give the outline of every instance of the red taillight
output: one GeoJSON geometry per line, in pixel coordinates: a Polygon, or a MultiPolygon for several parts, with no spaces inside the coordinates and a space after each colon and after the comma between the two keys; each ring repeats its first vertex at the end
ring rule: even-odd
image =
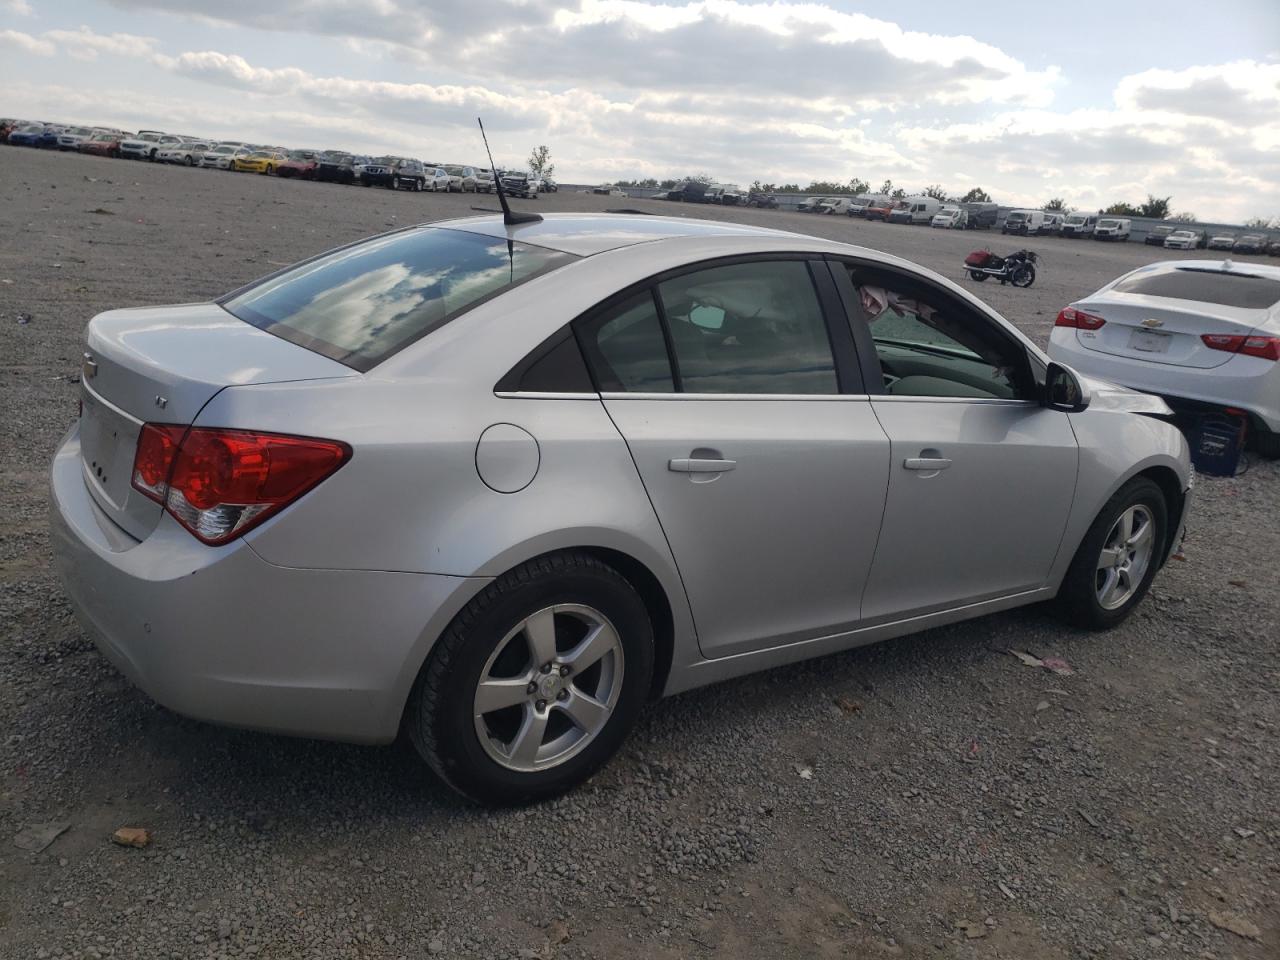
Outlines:
{"type": "Polygon", "coordinates": [[[1280,361],[1280,337],[1236,335],[1203,334],[1201,338],[1204,344],[1212,349],[1252,356],[1272,361],[1280,361]]]}
{"type": "Polygon", "coordinates": [[[140,433],[133,474],[133,486],[145,495],[163,504],[167,511],[202,542],[213,545],[225,543],[251,529],[317,485],[349,459],[351,448],[342,442],[246,431],[147,424],[140,433]]]}
{"type": "Polygon", "coordinates": [[[1055,326],[1091,330],[1096,330],[1102,327],[1106,322],[1103,318],[1073,308],[1067,307],[1060,312],[1055,321],[1055,326]]]}
{"type": "Polygon", "coordinates": [[[182,426],[146,424],[141,431],[135,456],[132,484],[137,489],[150,498],[160,503],[164,503],[167,481],[179,446],[187,427],[182,426]]]}

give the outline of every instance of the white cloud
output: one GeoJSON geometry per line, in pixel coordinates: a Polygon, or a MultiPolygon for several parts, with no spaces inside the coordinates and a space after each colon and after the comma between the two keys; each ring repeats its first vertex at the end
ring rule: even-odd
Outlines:
{"type": "Polygon", "coordinates": [[[47,40],[33,36],[29,34],[10,29],[2,29],[0,33],[0,47],[6,47],[30,54],[42,56],[52,56],[56,51],[54,44],[47,40]]]}
{"type": "Polygon", "coordinates": [[[0,8],[6,11],[17,15],[26,16],[34,16],[34,12],[29,4],[28,0],[0,0],[0,8]]]}

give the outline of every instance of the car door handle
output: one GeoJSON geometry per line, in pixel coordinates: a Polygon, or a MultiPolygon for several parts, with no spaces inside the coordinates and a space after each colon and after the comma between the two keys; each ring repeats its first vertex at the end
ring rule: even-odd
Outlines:
{"type": "Polygon", "coordinates": [[[908,470],[931,471],[938,471],[948,468],[952,463],[952,459],[942,458],[932,458],[921,457],[917,458],[908,458],[904,460],[903,467],[908,470]]]}
{"type": "Polygon", "coordinates": [[[669,460],[669,470],[674,472],[691,473],[721,473],[733,470],[736,466],[736,461],[724,459],[676,458],[669,460]]]}

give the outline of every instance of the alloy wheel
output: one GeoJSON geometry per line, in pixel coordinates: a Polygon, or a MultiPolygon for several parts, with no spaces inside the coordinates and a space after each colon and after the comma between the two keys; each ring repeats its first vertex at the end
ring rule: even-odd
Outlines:
{"type": "Polygon", "coordinates": [[[556,767],[580,753],[602,732],[612,715],[622,690],[625,652],[616,629],[599,610],[580,604],[556,604],[533,613],[508,632],[484,664],[473,699],[474,725],[480,744],[491,759],[508,770],[525,773],[556,767]]]}
{"type": "Polygon", "coordinates": [[[1155,550],[1155,527],[1152,512],[1146,505],[1139,503],[1125,509],[1116,520],[1106,538],[1098,560],[1095,579],[1095,587],[1098,603],[1104,610],[1114,610],[1124,605],[1138,590],[1143,581],[1155,550]]]}

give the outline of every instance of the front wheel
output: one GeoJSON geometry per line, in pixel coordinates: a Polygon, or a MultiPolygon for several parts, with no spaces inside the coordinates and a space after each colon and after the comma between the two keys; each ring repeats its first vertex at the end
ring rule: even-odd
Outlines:
{"type": "Polygon", "coordinates": [[[490,584],[463,609],[434,647],[415,684],[405,715],[406,731],[424,759],[447,784],[472,799],[491,804],[520,804],[555,796],[585,780],[617,751],[636,719],[649,690],[653,668],[653,634],[646,607],[633,586],[615,570],[588,554],[573,552],[552,555],[526,563],[490,584]]]}
{"type": "Polygon", "coordinates": [[[1035,269],[1029,264],[1025,264],[1015,269],[1010,280],[1015,287],[1024,288],[1030,287],[1034,283],[1035,277],[1035,269]]]}
{"type": "Polygon", "coordinates": [[[1146,477],[1138,477],[1123,486],[1105,505],[1085,535],[1059,590],[1058,603],[1065,618],[1077,626],[1098,630],[1113,627],[1125,619],[1149,589],[1167,542],[1167,505],[1160,487],[1146,477]]]}

